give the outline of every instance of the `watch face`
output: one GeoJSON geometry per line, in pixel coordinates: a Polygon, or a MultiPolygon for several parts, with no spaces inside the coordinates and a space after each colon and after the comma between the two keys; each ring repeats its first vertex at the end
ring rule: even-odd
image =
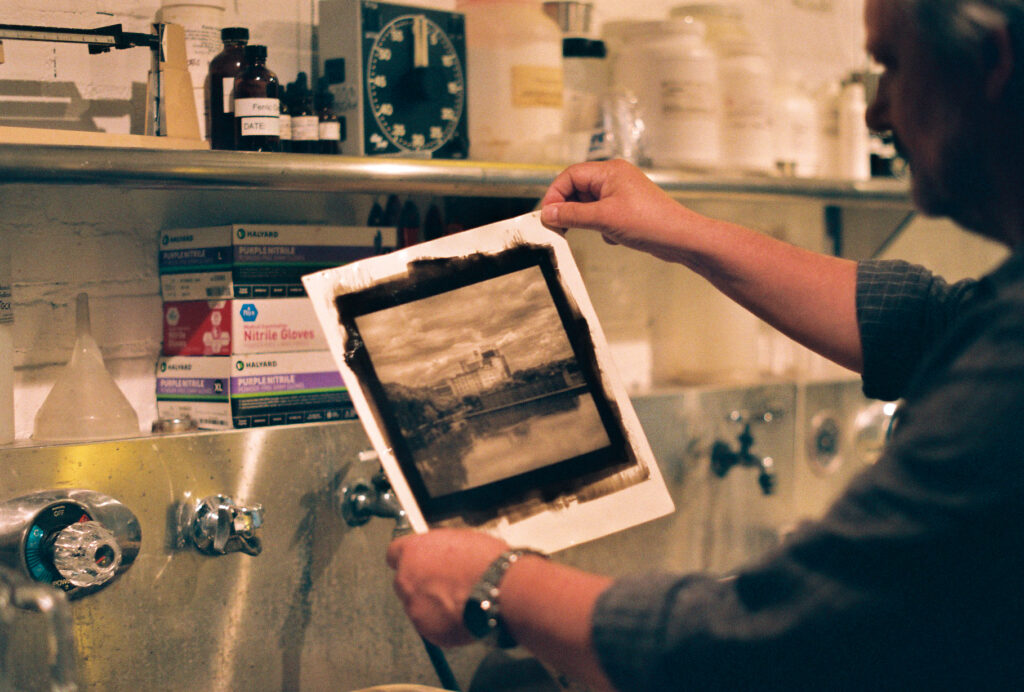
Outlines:
{"type": "MultiPolygon", "coordinates": [[[[464,139],[466,94],[460,32],[452,36],[425,12],[409,13],[406,7],[405,12],[387,21],[373,39],[365,63],[366,105],[378,128],[367,128],[366,153],[417,153],[428,155],[454,144],[464,146],[459,140],[464,139]]],[[[440,13],[439,20],[447,19],[452,22],[454,16],[440,13]]]]}
{"type": "Polygon", "coordinates": [[[468,631],[476,638],[483,638],[489,635],[496,625],[493,617],[489,612],[491,603],[484,597],[473,595],[467,601],[464,608],[463,621],[468,631]]]}

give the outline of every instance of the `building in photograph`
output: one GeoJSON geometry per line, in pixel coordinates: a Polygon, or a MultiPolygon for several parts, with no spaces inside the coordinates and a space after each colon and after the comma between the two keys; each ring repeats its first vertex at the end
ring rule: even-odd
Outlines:
{"type": "Polygon", "coordinates": [[[462,371],[449,379],[449,384],[453,393],[456,397],[477,396],[498,384],[511,379],[511,371],[505,358],[498,349],[490,349],[482,352],[474,351],[475,359],[461,362],[462,371]]]}

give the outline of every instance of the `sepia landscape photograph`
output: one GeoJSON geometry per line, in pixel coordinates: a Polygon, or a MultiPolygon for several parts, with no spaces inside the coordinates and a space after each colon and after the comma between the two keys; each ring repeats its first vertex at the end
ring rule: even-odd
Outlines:
{"type": "Polygon", "coordinates": [[[496,278],[356,317],[356,326],[427,493],[437,498],[508,479],[607,447],[610,440],[559,317],[541,268],[529,267],[496,278]]]}

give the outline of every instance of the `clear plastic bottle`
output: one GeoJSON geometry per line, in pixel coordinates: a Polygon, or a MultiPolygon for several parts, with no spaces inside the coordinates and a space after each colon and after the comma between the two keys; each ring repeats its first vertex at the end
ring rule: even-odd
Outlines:
{"type": "Polygon", "coordinates": [[[234,81],[235,107],[235,133],[236,149],[247,151],[279,151],[280,147],[280,99],[278,76],[266,67],[267,47],[262,45],[248,45],[245,49],[246,68],[234,81]]]}
{"type": "Polygon", "coordinates": [[[533,163],[557,161],[562,131],[562,36],[557,24],[545,15],[540,0],[461,0],[456,8],[465,15],[466,24],[468,113],[469,135],[472,159],[533,163]]]}
{"type": "Polygon", "coordinates": [[[211,60],[205,86],[207,125],[207,137],[213,149],[235,149],[234,87],[234,80],[243,71],[245,62],[245,48],[249,39],[249,30],[242,27],[227,27],[220,31],[224,49],[211,60]]]}
{"type": "Polygon", "coordinates": [[[620,156],[642,166],[649,165],[650,139],[657,128],[660,92],[658,76],[654,71],[649,46],[651,37],[660,31],[661,20],[625,20],[607,21],[602,28],[602,35],[607,47],[611,89],[602,106],[602,112],[606,121],[604,128],[606,137],[610,136],[617,141],[604,152],[600,152],[600,157],[620,156]]]}

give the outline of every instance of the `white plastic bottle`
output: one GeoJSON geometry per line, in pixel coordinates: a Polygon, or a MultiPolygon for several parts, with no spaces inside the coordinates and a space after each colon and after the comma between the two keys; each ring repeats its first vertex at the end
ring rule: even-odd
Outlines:
{"type": "Polygon", "coordinates": [[[690,2],[673,7],[669,15],[674,18],[692,17],[706,26],[706,41],[718,58],[718,86],[720,98],[721,167],[731,172],[767,173],[775,168],[772,125],[773,93],[773,75],[766,46],[747,26],[743,5],[737,0],[718,0],[714,2],[690,2]]]}
{"type": "Polygon", "coordinates": [[[561,143],[563,107],[562,34],[557,24],[545,15],[540,0],[461,0],[456,8],[465,15],[466,29],[468,112],[470,154],[473,159],[528,163],[554,162],[558,160],[561,143]]]}
{"type": "Polygon", "coordinates": [[[819,120],[819,176],[824,178],[835,179],[843,178],[843,174],[839,159],[839,137],[840,83],[835,80],[829,80],[821,88],[818,94],[819,120]]]}
{"type": "Polygon", "coordinates": [[[820,130],[818,105],[798,74],[787,74],[778,86],[773,124],[775,147],[776,167],[785,175],[793,175],[799,177],[813,177],[818,175],[819,159],[819,140],[820,130]]]}
{"type": "Polygon", "coordinates": [[[606,59],[606,47],[603,41],[577,37],[563,39],[564,93],[562,161],[569,163],[585,160],[590,152],[591,143],[598,131],[601,118],[601,103],[609,88],[609,78],[606,59]]]}
{"type": "Polygon", "coordinates": [[[855,76],[844,81],[839,99],[838,120],[839,146],[837,151],[841,176],[851,180],[866,180],[871,177],[870,164],[870,133],[865,122],[866,104],[865,87],[863,81],[855,76]]]}
{"type": "Polygon", "coordinates": [[[6,444],[14,440],[14,408],[13,404],[14,384],[13,362],[14,358],[14,333],[12,299],[11,253],[9,243],[5,240],[0,248],[0,444],[6,444]]]}
{"type": "Polygon", "coordinates": [[[655,167],[674,168],[712,168],[720,162],[720,105],[718,87],[718,72],[716,56],[704,40],[705,26],[691,18],[665,20],[657,36],[651,37],[649,50],[652,57],[652,71],[656,78],[657,98],[656,118],[649,136],[651,162],[655,167]]]}
{"type": "Polygon", "coordinates": [[[766,56],[755,44],[739,41],[719,43],[719,85],[721,96],[721,166],[727,169],[753,173],[768,173],[774,168],[772,117],[772,72],[766,56]]]}

